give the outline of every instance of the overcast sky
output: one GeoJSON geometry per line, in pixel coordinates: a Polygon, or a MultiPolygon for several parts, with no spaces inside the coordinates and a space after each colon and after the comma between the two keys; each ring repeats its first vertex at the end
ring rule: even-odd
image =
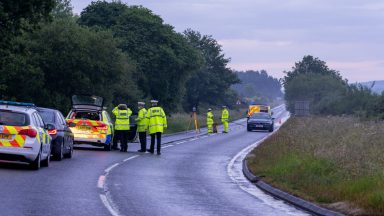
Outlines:
{"type": "MultiPolygon", "coordinates": [[[[351,82],[377,80],[384,80],[384,0],[378,0],[128,0],[122,0],[130,5],[141,5],[148,8],[161,17],[168,24],[174,26],[176,31],[181,32],[188,28],[195,30],[207,35],[211,35],[223,46],[223,50],[226,56],[231,58],[230,67],[237,70],[258,70],[265,69],[270,74],[279,78],[284,76],[283,71],[289,70],[306,55],[312,55],[326,61],[329,67],[338,71],[351,82]]],[[[75,13],[79,14],[92,0],[72,0],[75,13]]]]}

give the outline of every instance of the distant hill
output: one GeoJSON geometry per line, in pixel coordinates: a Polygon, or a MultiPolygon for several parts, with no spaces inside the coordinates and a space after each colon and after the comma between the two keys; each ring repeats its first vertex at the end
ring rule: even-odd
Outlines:
{"type": "Polygon", "coordinates": [[[271,76],[264,70],[258,71],[254,71],[250,70],[250,71],[241,72],[237,72],[237,75],[241,82],[242,83],[233,85],[232,88],[243,98],[252,98],[257,100],[257,102],[268,102],[280,97],[280,98],[284,96],[281,90],[281,85],[278,79],[271,76]]]}
{"type": "Polygon", "coordinates": [[[373,82],[375,82],[375,84],[372,89],[372,91],[380,94],[381,93],[384,91],[384,80],[380,80],[382,81],[373,81],[361,83],[361,84],[370,88],[371,87],[373,82]]]}

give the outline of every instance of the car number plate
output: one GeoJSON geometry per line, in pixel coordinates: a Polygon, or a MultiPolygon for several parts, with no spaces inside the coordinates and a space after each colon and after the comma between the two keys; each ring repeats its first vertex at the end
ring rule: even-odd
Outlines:
{"type": "Polygon", "coordinates": [[[81,130],[88,130],[92,129],[88,126],[83,126],[82,125],[78,126],[78,129],[81,130]]]}
{"type": "Polygon", "coordinates": [[[0,139],[11,140],[12,139],[12,135],[10,134],[6,134],[0,133],[0,139]]]}
{"type": "Polygon", "coordinates": [[[256,125],[256,127],[262,128],[264,126],[262,125],[256,125]]]}

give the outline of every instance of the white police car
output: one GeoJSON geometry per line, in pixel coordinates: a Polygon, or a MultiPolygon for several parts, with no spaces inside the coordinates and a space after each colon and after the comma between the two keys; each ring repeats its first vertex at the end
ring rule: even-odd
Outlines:
{"type": "Polygon", "coordinates": [[[51,138],[47,130],[54,129],[53,125],[44,123],[41,117],[35,108],[34,104],[5,101],[0,101],[0,161],[20,162],[29,163],[31,168],[36,170],[40,168],[40,166],[49,166],[51,151],[50,153],[51,138]]]}

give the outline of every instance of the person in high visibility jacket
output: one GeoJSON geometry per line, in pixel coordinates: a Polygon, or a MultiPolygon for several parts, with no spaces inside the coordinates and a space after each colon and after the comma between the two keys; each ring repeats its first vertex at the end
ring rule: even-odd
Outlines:
{"type": "Polygon", "coordinates": [[[138,109],[139,109],[137,118],[135,119],[137,126],[137,131],[139,135],[140,145],[141,143],[141,149],[137,151],[139,152],[146,152],[146,133],[148,126],[148,122],[146,117],[147,113],[147,111],[145,107],[145,103],[143,102],[138,102],[138,109]]]}
{"type": "Polygon", "coordinates": [[[213,126],[214,122],[213,118],[214,118],[212,111],[211,107],[210,109],[209,107],[207,114],[207,124],[208,134],[212,134],[213,132],[213,126]]]}
{"type": "Polygon", "coordinates": [[[166,116],[163,109],[157,105],[159,101],[155,100],[151,100],[151,108],[148,109],[146,117],[147,117],[148,121],[148,125],[149,133],[151,137],[151,142],[150,149],[147,149],[147,151],[153,154],[154,153],[155,137],[157,140],[157,154],[159,155],[161,154],[160,149],[161,151],[161,136],[164,131],[167,127],[167,121],[166,116]]]}
{"type": "Polygon", "coordinates": [[[115,126],[115,131],[112,149],[118,150],[117,149],[117,142],[120,141],[121,147],[120,151],[125,152],[127,152],[128,146],[128,138],[130,127],[130,121],[129,119],[132,113],[132,111],[128,108],[126,104],[120,104],[112,110],[112,112],[115,116],[116,117],[115,126]]]}
{"type": "Polygon", "coordinates": [[[224,129],[223,133],[228,133],[228,126],[229,116],[229,112],[226,106],[223,106],[221,121],[222,121],[224,129]]]}

